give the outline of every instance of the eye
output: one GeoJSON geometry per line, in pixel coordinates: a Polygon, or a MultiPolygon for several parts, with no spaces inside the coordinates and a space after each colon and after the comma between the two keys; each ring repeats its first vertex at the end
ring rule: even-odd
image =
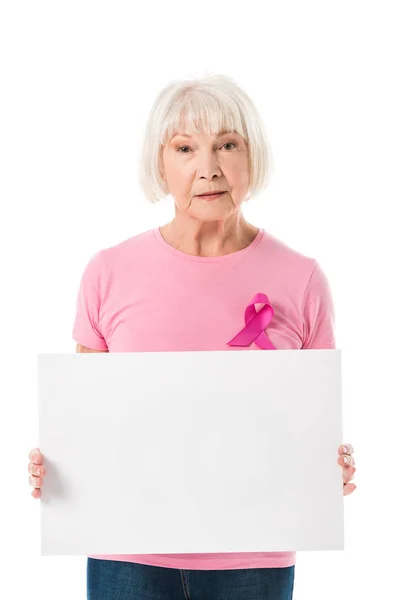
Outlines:
{"type": "MultiPolygon", "coordinates": [[[[191,148],[188,146],[181,146],[177,148],[177,152],[184,153],[184,154],[188,152],[181,152],[181,150],[187,148],[191,148]]],[[[228,142],[224,144],[223,145],[222,147],[228,146],[230,145],[236,147],[236,143],[232,142],[228,142]]]]}

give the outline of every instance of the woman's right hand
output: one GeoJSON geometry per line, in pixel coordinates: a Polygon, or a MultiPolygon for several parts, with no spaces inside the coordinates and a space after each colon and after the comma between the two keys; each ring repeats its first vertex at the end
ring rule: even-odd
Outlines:
{"type": "Polygon", "coordinates": [[[46,471],[43,465],[44,459],[44,455],[40,452],[39,448],[35,448],[29,453],[29,457],[30,461],[28,466],[28,470],[30,474],[29,480],[29,484],[34,487],[34,488],[31,494],[34,498],[41,498],[41,492],[40,488],[43,483],[43,476],[45,475],[46,471]]]}

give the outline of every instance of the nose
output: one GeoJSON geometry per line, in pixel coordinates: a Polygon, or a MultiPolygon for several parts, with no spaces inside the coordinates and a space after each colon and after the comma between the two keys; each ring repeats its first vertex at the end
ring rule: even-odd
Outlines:
{"type": "Polygon", "coordinates": [[[198,165],[197,170],[199,178],[204,178],[208,180],[212,180],[213,178],[220,177],[222,173],[216,156],[214,152],[204,152],[198,154],[198,165]]]}

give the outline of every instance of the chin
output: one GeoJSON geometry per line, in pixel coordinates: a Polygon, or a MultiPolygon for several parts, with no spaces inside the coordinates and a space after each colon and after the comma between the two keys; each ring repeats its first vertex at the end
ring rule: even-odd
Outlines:
{"type": "Polygon", "coordinates": [[[215,207],[211,206],[206,210],[198,210],[190,212],[190,216],[192,216],[195,218],[206,221],[212,221],[224,219],[231,215],[233,212],[230,207],[225,207],[225,209],[220,207],[215,207]]]}

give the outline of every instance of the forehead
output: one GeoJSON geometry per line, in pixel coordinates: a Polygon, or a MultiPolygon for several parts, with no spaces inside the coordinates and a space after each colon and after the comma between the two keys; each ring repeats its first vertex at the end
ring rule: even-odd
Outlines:
{"type": "Polygon", "coordinates": [[[195,137],[204,136],[212,138],[217,138],[223,135],[228,134],[240,136],[238,132],[226,129],[222,129],[218,132],[214,134],[203,133],[199,133],[193,130],[189,129],[184,129],[186,130],[181,129],[181,130],[174,133],[171,139],[173,139],[176,137],[190,138],[195,137]]]}

